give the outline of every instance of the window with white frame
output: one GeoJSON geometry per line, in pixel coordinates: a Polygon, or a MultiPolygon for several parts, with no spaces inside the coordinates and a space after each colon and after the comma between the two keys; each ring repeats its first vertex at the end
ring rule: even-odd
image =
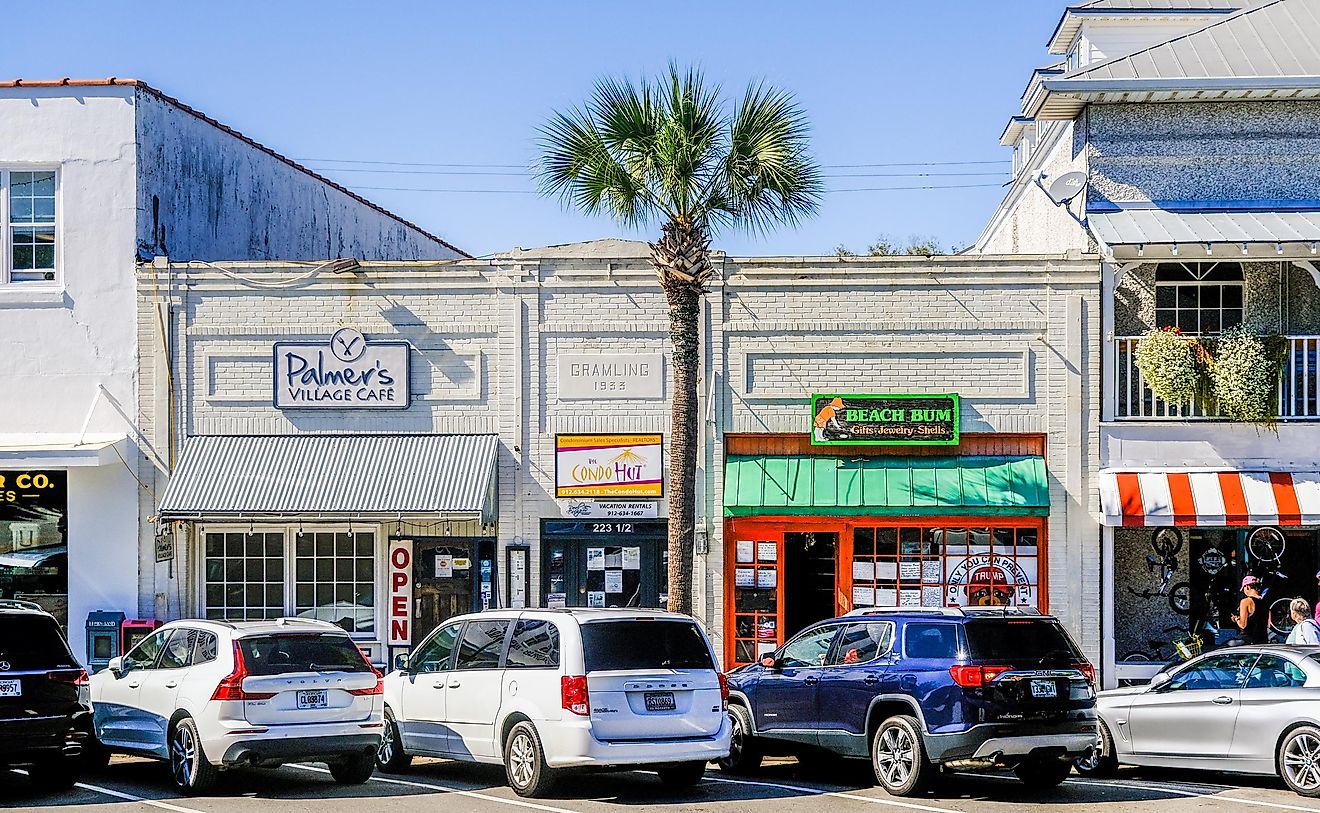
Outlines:
{"type": "Polygon", "coordinates": [[[1156,325],[1161,328],[1174,327],[1189,335],[1216,335],[1225,330],[1242,324],[1244,311],[1244,283],[1241,264],[1232,262],[1203,262],[1199,263],[1161,263],[1156,269],[1156,325]]]}
{"type": "Polygon", "coordinates": [[[57,279],[57,173],[54,169],[24,170],[0,170],[0,188],[2,192],[7,248],[5,256],[3,281],[9,283],[31,283],[52,282],[57,279]]]}
{"type": "Polygon", "coordinates": [[[315,618],[335,623],[351,633],[372,634],[375,630],[375,533],[359,531],[203,529],[203,616],[210,619],[235,621],[272,619],[288,615],[315,618]]]}

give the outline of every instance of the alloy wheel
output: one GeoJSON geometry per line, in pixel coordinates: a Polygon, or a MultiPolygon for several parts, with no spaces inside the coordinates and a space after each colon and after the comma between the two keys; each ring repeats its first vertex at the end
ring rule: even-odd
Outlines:
{"type": "Polygon", "coordinates": [[[518,731],[510,742],[510,766],[513,781],[520,787],[526,787],[532,782],[535,767],[534,762],[536,758],[534,746],[529,735],[523,731],[518,731]]]}
{"type": "Polygon", "coordinates": [[[1285,747],[1283,757],[1283,768],[1290,783],[1301,789],[1309,791],[1320,788],[1320,738],[1308,732],[1300,734],[1290,739],[1285,747]]]}
{"type": "Polygon", "coordinates": [[[894,786],[902,785],[912,773],[915,765],[915,753],[914,744],[910,735],[905,729],[895,726],[888,729],[883,733],[875,755],[877,772],[884,780],[887,785],[894,786]]]}
{"type": "Polygon", "coordinates": [[[194,766],[197,753],[197,747],[191,728],[185,725],[180,725],[176,727],[170,750],[172,771],[175,782],[181,787],[189,787],[193,784],[194,766]]]}
{"type": "Polygon", "coordinates": [[[377,760],[380,765],[388,765],[394,759],[395,751],[395,745],[394,726],[387,720],[382,737],[381,743],[378,749],[377,760]]]}
{"type": "Polygon", "coordinates": [[[735,765],[741,756],[744,746],[744,740],[745,734],[741,720],[737,713],[731,716],[731,726],[730,749],[728,760],[735,765]]]}

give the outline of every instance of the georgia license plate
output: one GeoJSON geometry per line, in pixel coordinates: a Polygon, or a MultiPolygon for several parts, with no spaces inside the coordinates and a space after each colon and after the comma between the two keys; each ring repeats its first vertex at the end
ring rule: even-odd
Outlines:
{"type": "Polygon", "coordinates": [[[300,709],[323,709],[328,707],[328,698],[326,690],[297,691],[297,707],[300,709]]]}
{"type": "Polygon", "coordinates": [[[675,697],[672,692],[649,692],[644,694],[644,700],[646,711],[672,711],[676,709],[675,697]]]}
{"type": "Polygon", "coordinates": [[[1054,681],[1050,680],[1033,680],[1030,685],[1031,693],[1034,698],[1053,698],[1057,697],[1057,687],[1054,681]]]}
{"type": "Polygon", "coordinates": [[[22,693],[20,680],[14,679],[9,679],[7,680],[0,680],[0,697],[19,697],[22,693]]]}

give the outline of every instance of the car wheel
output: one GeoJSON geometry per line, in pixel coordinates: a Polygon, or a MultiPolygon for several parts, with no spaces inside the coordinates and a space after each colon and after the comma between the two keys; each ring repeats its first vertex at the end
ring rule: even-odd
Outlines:
{"type": "Polygon", "coordinates": [[[688,788],[697,785],[703,778],[707,763],[703,761],[686,762],[661,765],[656,768],[661,782],[667,786],[682,788],[688,788]]]}
{"type": "Polygon", "coordinates": [[[380,771],[388,773],[401,773],[411,765],[412,757],[403,750],[403,743],[397,723],[391,710],[387,708],[384,714],[384,723],[382,739],[376,755],[376,766],[380,771]]]}
{"type": "Polygon", "coordinates": [[[920,792],[934,772],[934,767],[927,758],[922,738],[920,722],[913,716],[901,715],[886,719],[875,732],[871,745],[871,761],[876,780],[889,794],[897,796],[910,796],[920,792]]]}
{"type": "Polygon", "coordinates": [[[370,754],[358,754],[337,762],[329,764],[330,773],[336,782],[349,785],[363,784],[370,779],[376,766],[375,756],[370,754]]]}
{"type": "Polygon", "coordinates": [[[1029,788],[1035,790],[1042,790],[1056,787],[1066,779],[1072,770],[1072,762],[1054,758],[1043,758],[1041,759],[1030,759],[1017,765],[1013,770],[1021,782],[1029,788]]]}
{"type": "Polygon", "coordinates": [[[550,790],[556,779],[554,771],[546,765],[542,744],[534,727],[530,722],[524,721],[515,725],[508,735],[504,750],[506,772],[510,786],[518,796],[535,797],[543,795],[550,790]]]}
{"type": "Polygon", "coordinates": [[[1277,760],[1280,776],[1290,789],[1300,795],[1310,797],[1320,797],[1320,729],[1312,726],[1303,726],[1290,731],[1280,745],[1278,751],[1277,760]]]}
{"type": "Polygon", "coordinates": [[[188,716],[178,721],[172,729],[169,740],[169,753],[172,778],[176,787],[186,795],[194,795],[206,793],[214,784],[219,772],[206,757],[195,721],[188,716]]]}
{"type": "Polygon", "coordinates": [[[34,787],[44,791],[61,791],[70,789],[76,784],[81,772],[82,764],[79,758],[59,757],[34,764],[28,768],[29,779],[34,787]]]}
{"type": "Polygon", "coordinates": [[[1099,734],[1099,745],[1088,756],[1079,758],[1073,762],[1079,774],[1086,777],[1099,778],[1111,777],[1117,773],[1118,762],[1111,734],[1104,722],[1100,720],[1098,724],[1099,734]]]}
{"type": "Polygon", "coordinates": [[[730,751],[728,756],[718,760],[717,764],[722,772],[738,775],[752,773],[760,767],[763,756],[755,737],[751,733],[751,715],[743,706],[730,704],[729,711],[731,726],[730,751]]]}

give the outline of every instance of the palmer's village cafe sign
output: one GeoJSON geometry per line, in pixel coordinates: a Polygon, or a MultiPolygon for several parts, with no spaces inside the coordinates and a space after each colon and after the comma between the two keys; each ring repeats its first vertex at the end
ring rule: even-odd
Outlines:
{"type": "Polygon", "coordinates": [[[342,328],[333,334],[327,342],[280,342],[273,346],[273,368],[274,406],[279,409],[404,409],[410,405],[409,379],[410,345],[405,341],[368,341],[361,332],[351,328],[342,328]]]}

